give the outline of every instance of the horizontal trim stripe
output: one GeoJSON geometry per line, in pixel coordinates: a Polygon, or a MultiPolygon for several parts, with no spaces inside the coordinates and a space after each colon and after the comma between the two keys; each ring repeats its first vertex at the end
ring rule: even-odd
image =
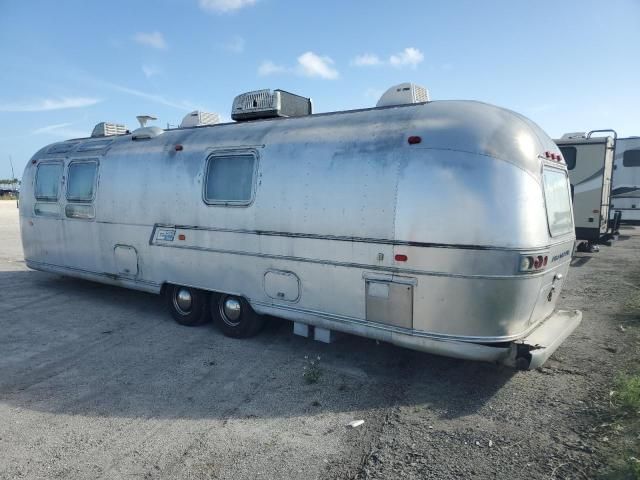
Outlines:
{"type": "Polygon", "coordinates": [[[512,251],[514,252],[541,250],[548,249],[552,247],[569,241],[571,239],[566,239],[542,246],[528,247],[508,247],[484,245],[425,242],[410,241],[390,239],[363,237],[300,233],[263,230],[236,229],[217,227],[206,227],[187,225],[155,224],[153,232],[149,244],[153,244],[156,228],[171,228],[183,230],[193,230],[244,234],[260,236],[273,236],[289,238],[300,238],[335,241],[353,242],[399,246],[407,246],[427,248],[443,248],[452,249],[475,250],[512,251]]]}

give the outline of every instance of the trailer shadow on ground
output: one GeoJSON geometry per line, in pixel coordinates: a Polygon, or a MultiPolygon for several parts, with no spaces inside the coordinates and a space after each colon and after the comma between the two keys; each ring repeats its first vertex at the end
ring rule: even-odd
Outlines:
{"type": "Polygon", "coordinates": [[[345,334],[329,345],[292,335],[290,322],[272,318],[257,337],[241,340],[224,337],[212,324],[192,329],[175,324],[158,296],[37,272],[20,270],[0,272],[0,291],[12,293],[0,293],[4,308],[0,326],[4,333],[0,340],[0,401],[20,408],[73,415],[162,418],[254,418],[302,416],[326,412],[350,412],[404,405],[426,405],[448,417],[463,416],[478,410],[517,373],[505,367],[433,356],[345,334]],[[303,375],[309,368],[318,371],[317,382],[307,382],[303,375]]]}

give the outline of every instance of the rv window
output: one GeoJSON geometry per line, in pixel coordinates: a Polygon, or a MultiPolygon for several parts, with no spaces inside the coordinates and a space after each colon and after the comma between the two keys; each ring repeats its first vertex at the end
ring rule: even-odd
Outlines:
{"type": "Polygon", "coordinates": [[[559,147],[566,163],[568,170],[572,170],[575,168],[576,164],[577,149],[574,147],[559,147]]]}
{"type": "Polygon", "coordinates": [[[207,203],[214,203],[245,205],[250,203],[252,198],[254,172],[256,159],[254,155],[250,154],[244,154],[240,155],[214,155],[209,157],[207,169],[204,197],[207,203]]]}
{"type": "Polygon", "coordinates": [[[640,149],[634,149],[632,150],[628,150],[624,152],[623,157],[623,167],[640,167],[640,149]]]}
{"type": "Polygon", "coordinates": [[[548,224],[551,236],[553,237],[571,232],[573,228],[571,206],[569,194],[569,186],[566,173],[562,171],[549,168],[545,168],[543,177],[544,179],[544,194],[548,220],[548,224]]]}
{"type": "Polygon", "coordinates": [[[92,161],[90,162],[73,162],[69,164],[68,173],[67,200],[85,202],[89,202],[93,200],[94,192],[95,180],[97,169],[97,162],[92,161]]]}
{"type": "Polygon", "coordinates": [[[42,163],[37,167],[35,186],[35,195],[38,200],[58,201],[59,187],[63,168],[61,163],[55,162],[57,163],[42,163]]]}

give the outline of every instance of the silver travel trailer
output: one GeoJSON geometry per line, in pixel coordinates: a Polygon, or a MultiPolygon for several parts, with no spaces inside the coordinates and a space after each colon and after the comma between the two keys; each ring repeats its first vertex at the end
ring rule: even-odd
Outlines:
{"type": "Polygon", "coordinates": [[[609,214],[613,168],[617,134],[612,130],[596,130],[587,132],[566,133],[562,138],[555,141],[563,155],[568,170],[571,187],[576,238],[583,241],[579,243],[578,250],[593,252],[598,250],[597,244],[608,240],[612,237],[614,232],[610,229],[609,214]],[[601,133],[613,133],[613,136],[593,136],[601,133]]]}
{"type": "Polygon", "coordinates": [[[408,102],[418,97],[415,87],[399,86],[381,107],[310,115],[311,104],[294,98],[293,117],[285,118],[279,104],[293,98],[267,91],[237,98],[235,114],[250,113],[255,120],[168,130],[148,126],[124,135],[68,140],[38,150],[25,168],[20,208],[21,230],[26,264],[31,268],[165,295],[171,315],[182,324],[195,325],[212,318],[227,336],[244,337],[257,333],[265,315],[274,315],[319,332],[341,331],[437,354],[531,368],[539,367],[581,322],[580,311],[554,311],[567,274],[575,238],[567,171],[556,145],[535,123],[511,111],[475,101],[438,101],[398,104],[406,87],[408,102]]]}
{"type": "Polygon", "coordinates": [[[611,194],[611,204],[612,216],[618,211],[622,222],[640,222],[640,137],[618,138],[615,157],[613,180],[613,186],[611,194]]]}

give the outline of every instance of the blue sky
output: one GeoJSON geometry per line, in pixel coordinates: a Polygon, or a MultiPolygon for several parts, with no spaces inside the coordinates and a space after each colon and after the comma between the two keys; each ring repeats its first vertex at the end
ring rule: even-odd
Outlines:
{"type": "Polygon", "coordinates": [[[373,106],[382,91],[394,84],[409,80],[428,87],[433,99],[476,99],[513,109],[535,120],[553,137],[565,132],[614,127],[622,136],[640,135],[640,0],[584,1],[505,1],[483,2],[455,0],[447,2],[402,1],[181,0],[38,1],[0,0],[0,147],[0,178],[10,177],[9,154],[13,159],[17,177],[32,154],[44,145],[72,137],[89,135],[94,125],[101,121],[121,122],[135,128],[138,113],[158,116],[158,125],[177,124],[187,112],[197,108],[218,113],[228,120],[233,96],[244,91],[262,88],[281,88],[312,97],[316,112],[373,106]]]}

